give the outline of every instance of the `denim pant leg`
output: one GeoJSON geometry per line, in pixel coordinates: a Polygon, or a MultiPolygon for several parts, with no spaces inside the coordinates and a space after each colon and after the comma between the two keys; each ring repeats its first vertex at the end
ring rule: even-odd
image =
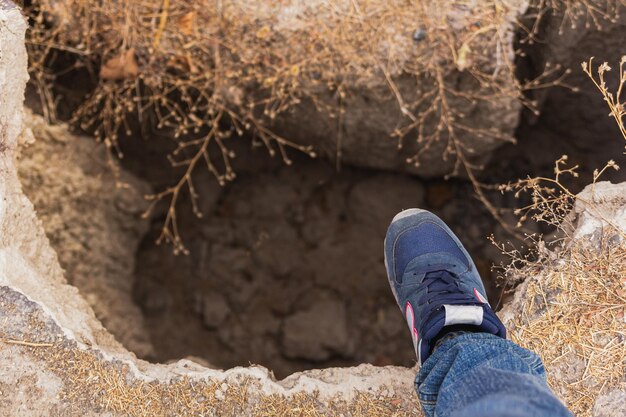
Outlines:
{"type": "Polygon", "coordinates": [[[572,415],[554,395],[547,385],[544,368],[540,358],[532,352],[522,348],[510,341],[485,333],[465,333],[443,342],[428,359],[421,368],[415,382],[420,401],[427,417],[540,417],[563,417],[572,415]]]}

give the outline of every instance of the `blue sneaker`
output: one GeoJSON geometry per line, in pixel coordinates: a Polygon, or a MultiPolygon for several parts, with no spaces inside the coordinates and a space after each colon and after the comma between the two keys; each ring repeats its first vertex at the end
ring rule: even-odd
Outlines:
{"type": "Polygon", "coordinates": [[[460,325],[471,326],[473,331],[491,333],[506,339],[506,330],[488,303],[482,281],[471,258],[459,240],[441,219],[426,210],[408,209],[396,215],[389,226],[385,240],[385,264],[390,285],[397,302],[407,320],[419,364],[423,364],[431,353],[434,342],[446,326],[460,325]]]}

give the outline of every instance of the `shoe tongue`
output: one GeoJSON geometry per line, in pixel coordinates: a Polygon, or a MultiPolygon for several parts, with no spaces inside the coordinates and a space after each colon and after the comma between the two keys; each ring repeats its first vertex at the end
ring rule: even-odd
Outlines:
{"type": "Polygon", "coordinates": [[[429,340],[437,336],[444,327],[454,325],[463,324],[475,326],[478,331],[499,335],[502,331],[500,322],[490,308],[486,308],[482,305],[451,305],[440,308],[433,312],[424,329],[423,338],[429,340]]]}

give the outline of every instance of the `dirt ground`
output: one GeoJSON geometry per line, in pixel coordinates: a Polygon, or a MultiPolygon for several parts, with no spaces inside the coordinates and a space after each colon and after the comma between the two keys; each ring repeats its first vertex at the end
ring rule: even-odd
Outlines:
{"type": "Polygon", "coordinates": [[[18,172],[24,193],[34,205],[51,245],[56,251],[68,282],[78,288],[104,326],[126,347],[143,357],[151,355],[153,351],[140,310],[132,300],[134,253],[141,237],[146,233],[147,223],[140,218],[147,205],[142,196],[150,190],[147,184],[122,171],[119,181],[124,183],[125,187],[118,187],[107,163],[105,147],[88,137],[71,134],[66,125],[50,126],[43,117],[25,111],[24,130],[21,136],[18,160],[18,172]]]}
{"type": "Polygon", "coordinates": [[[331,366],[347,366],[362,363],[412,366],[415,360],[410,338],[406,337],[402,316],[390,292],[384,269],[382,244],[389,221],[401,208],[428,207],[450,222],[476,257],[477,265],[487,280],[488,294],[496,305],[501,293],[496,289],[490,267],[499,255],[486,236],[497,228],[484,208],[472,198],[464,198],[472,192],[469,185],[462,182],[424,182],[409,176],[346,168],[337,173],[334,166],[315,160],[304,160],[297,163],[297,168],[285,167],[242,175],[203,208],[209,212],[203,219],[185,219],[181,229],[191,254],[174,256],[170,247],[154,245],[162,219],[153,219],[153,232],[147,235],[137,253],[134,297],[142,309],[157,355],[152,360],[164,361],[189,356],[204,358],[214,366],[225,368],[252,363],[265,365],[280,378],[299,370],[331,366]]]}

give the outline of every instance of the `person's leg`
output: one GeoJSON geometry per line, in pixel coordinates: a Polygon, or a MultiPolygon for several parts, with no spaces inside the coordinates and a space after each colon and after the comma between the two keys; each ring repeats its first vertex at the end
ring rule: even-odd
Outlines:
{"type": "Polygon", "coordinates": [[[486,300],[484,287],[473,261],[456,236],[438,217],[424,210],[412,209],[398,214],[391,223],[385,241],[385,263],[391,288],[409,327],[421,368],[416,380],[416,389],[427,417],[466,417],[567,416],[571,415],[546,385],[543,366],[538,356],[506,339],[506,331],[486,300]]]}
{"type": "Polygon", "coordinates": [[[415,382],[420,401],[427,416],[448,417],[537,417],[541,416],[560,417],[571,416],[561,402],[555,397],[546,384],[544,368],[540,358],[532,352],[522,348],[510,341],[487,333],[466,332],[452,337],[440,344],[421,368],[415,382]]]}

